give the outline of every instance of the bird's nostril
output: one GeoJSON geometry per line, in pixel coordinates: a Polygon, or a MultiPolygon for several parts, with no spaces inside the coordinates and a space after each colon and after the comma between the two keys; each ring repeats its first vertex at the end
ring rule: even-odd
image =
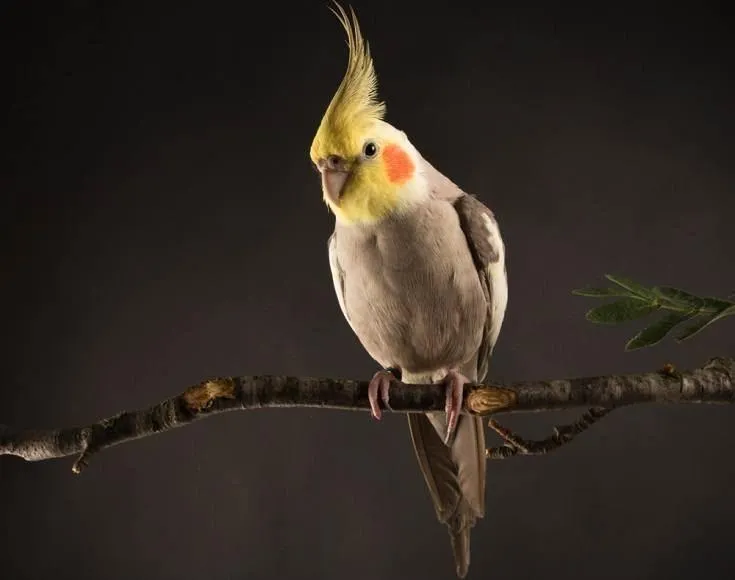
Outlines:
{"type": "Polygon", "coordinates": [[[335,155],[330,155],[327,159],[327,166],[331,169],[336,169],[340,167],[342,159],[339,156],[335,155]]]}

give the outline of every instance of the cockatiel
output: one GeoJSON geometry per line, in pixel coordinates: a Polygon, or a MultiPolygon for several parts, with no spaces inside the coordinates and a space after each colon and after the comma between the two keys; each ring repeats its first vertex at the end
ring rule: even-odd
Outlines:
{"type": "Polygon", "coordinates": [[[338,301],[345,318],[368,353],[383,367],[370,381],[369,396],[373,417],[381,418],[379,399],[389,408],[389,383],[394,374],[405,383],[443,382],[446,386],[446,413],[407,414],[414,448],[439,520],[448,526],[458,577],[466,576],[470,559],[470,528],[484,515],[485,475],[486,464],[484,430],[481,418],[461,413],[464,384],[483,380],[505,315],[507,294],[504,244],[494,214],[474,197],[465,193],[421,156],[406,134],[384,121],[385,105],[377,100],[377,80],[367,43],[363,38],[353,9],[349,16],[337,2],[335,12],[347,34],[349,58],[346,72],[327,109],[311,145],[310,157],[321,175],[322,197],[335,216],[335,229],[328,242],[329,260],[338,301]]]}

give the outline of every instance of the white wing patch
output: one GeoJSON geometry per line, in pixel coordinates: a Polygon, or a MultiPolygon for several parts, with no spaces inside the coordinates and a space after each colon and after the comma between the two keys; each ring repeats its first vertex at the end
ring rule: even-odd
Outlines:
{"type": "Polygon", "coordinates": [[[496,221],[486,213],[482,214],[488,240],[492,248],[497,252],[498,260],[489,263],[486,269],[490,288],[491,302],[491,319],[490,344],[494,345],[497,340],[504,318],[508,300],[508,288],[505,261],[505,246],[496,221]]]}
{"type": "Polygon", "coordinates": [[[335,291],[341,311],[347,322],[354,331],[347,312],[344,294],[344,286],[343,273],[337,259],[336,248],[336,241],[335,234],[332,234],[329,239],[328,246],[328,252],[330,268],[335,291]]]}

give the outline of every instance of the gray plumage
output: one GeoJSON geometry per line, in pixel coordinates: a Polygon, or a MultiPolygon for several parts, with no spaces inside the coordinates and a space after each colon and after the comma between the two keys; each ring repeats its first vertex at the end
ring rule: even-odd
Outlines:
{"type": "MultiPolygon", "coordinates": [[[[422,158],[422,170],[432,191],[428,198],[372,224],[341,225],[338,221],[329,242],[329,257],[336,293],[344,316],[369,354],[384,368],[400,368],[404,383],[439,382],[449,369],[456,369],[473,381],[482,381],[487,373],[489,359],[502,324],[507,300],[504,247],[493,213],[475,197],[469,196],[422,158]]],[[[484,427],[481,418],[461,414],[453,438],[445,446],[446,415],[441,413],[407,415],[415,451],[438,517],[448,527],[459,578],[466,575],[470,557],[470,529],[485,512],[485,450],[484,427]]]]}

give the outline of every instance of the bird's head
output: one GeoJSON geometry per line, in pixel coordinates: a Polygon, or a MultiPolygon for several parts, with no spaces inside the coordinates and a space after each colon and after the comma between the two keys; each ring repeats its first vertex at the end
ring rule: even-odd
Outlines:
{"type": "Polygon", "coordinates": [[[377,80],[368,46],[362,37],[354,11],[350,7],[351,19],[337,2],[333,11],[346,31],[349,54],[347,70],[322,119],[311,146],[310,157],[321,175],[323,198],[340,222],[347,224],[376,222],[387,215],[407,206],[426,195],[425,183],[420,170],[421,157],[403,132],[384,121],[385,105],[377,99],[377,80]]]}

